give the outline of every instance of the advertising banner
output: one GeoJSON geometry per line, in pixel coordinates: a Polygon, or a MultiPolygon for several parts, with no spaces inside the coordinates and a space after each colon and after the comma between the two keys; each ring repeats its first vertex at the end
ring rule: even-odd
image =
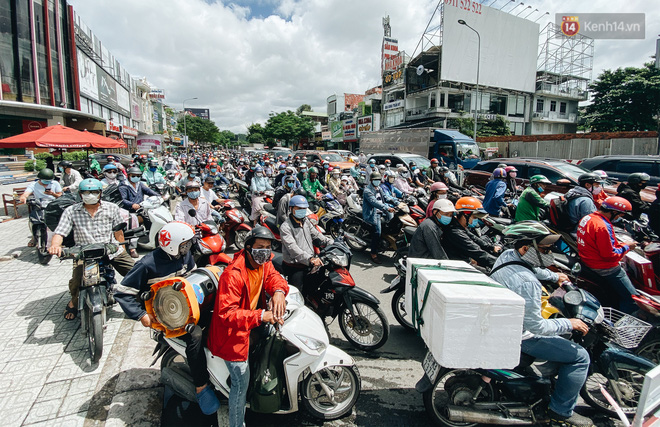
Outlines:
{"type": "Polygon", "coordinates": [[[343,141],[347,142],[350,141],[357,141],[356,128],[356,119],[347,119],[342,122],[343,130],[343,141]]]}
{"type": "Polygon", "coordinates": [[[141,119],[141,114],[140,105],[133,95],[131,95],[131,118],[134,120],[140,121],[141,119]]]}
{"type": "Polygon", "coordinates": [[[362,132],[369,132],[373,130],[373,116],[371,115],[367,115],[369,116],[358,117],[357,122],[357,134],[358,138],[360,136],[362,132]]]}
{"type": "Polygon", "coordinates": [[[185,111],[187,112],[192,116],[203,118],[203,119],[210,120],[210,111],[209,109],[199,108],[186,108],[185,111]]]}
{"type": "Polygon", "coordinates": [[[84,96],[126,116],[130,116],[130,98],[128,90],[122,86],[109,74],[79,49],[77,53],[79,68],[80,93],[84,96]]]}
{"type": "Polygon", "coordinates": [[[383,110],[386,111],[398,108],[403,108],[404,106],[404,100],[396,100],[391,102],[390,102],[383,105],[383,110]]]}
{"type": "Polygon", "coordinates": [[[149,94],[150,99],[164,99],[165,97],[165,95],[164,90],[160,89],[152,89],[149,94]]]}
{"type": "Polygon", "coordinates": [[[335,142],[339,142],[343,141],[343,124],[340,120],[335,122],[330,122],[331,141],[335,142]]]}
{"type": "Polygon", "coordinates": [[[162,140],[162,135],[143,135],[137,137],[137,147],[140,152],[147,152],[150,150],[157,151],[161,151],[163,145],[162,140]]]}
{"type": "Polygon", "coordinates": [[[387,62],[398,54],[398,40],[390,37],[384,37],[382,47],[382,56],[381,60],[382,66],[382,71],[394,70],[391,68],[387,68],[388,65],[387,62]]]}

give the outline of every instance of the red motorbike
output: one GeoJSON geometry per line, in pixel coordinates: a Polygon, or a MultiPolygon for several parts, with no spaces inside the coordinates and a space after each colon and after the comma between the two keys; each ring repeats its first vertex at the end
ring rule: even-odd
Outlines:
{"type": "MultiPolygon", "coordinates": [[[[196,265],[201,266],[221,264],[229,264],[233,259],[223,252],[226,248],[226,241],[219,232],[218,226],[211,220],[198,223],[195,227],[197,237],[193,246],[193,254],[196,265]]],[[[188,213],[191,217],[196,218],[196,211],[192,208],[188,213]]]]}
{"type": "Polygon", "coordinates": [[[227,199],[222,201],[221,210],[223,212],[225,221],[221,226],[221,231],[225,238],[228,246],[234,244],[238,250],[243,249],[247,235],[248,235],[252,228],[249,224],[249,217],[243,213],[238,204],[234,201],[227,199]]]}

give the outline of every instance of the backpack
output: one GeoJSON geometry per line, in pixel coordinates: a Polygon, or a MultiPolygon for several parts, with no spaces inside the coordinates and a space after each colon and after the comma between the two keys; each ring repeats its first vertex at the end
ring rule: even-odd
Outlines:
{"type": "MultiPolygon", "coordinates": [[[[51,231],[55,231],[64,210],[70,206],[81,201],[80,197],[77,194],[67,193],[49,203],[44,210],[44,220],[47,226],[51,231]]],[[[70,247],[75,245],[73,238],[73,229],[70,234],[64,238],[62,246],[66,247],[70,247]]]]}
{"type": "Polygon", "coordinates": [[[568,212],[568,205],[569,199],[562,195],[557,198],[555,198],[550,201],[549,212],[549,220],[558,230],[563,231],[569,231],[573,228],[574,224],[571,223],[570,218],[568,212]]]}
{"type": "Polygon", "coordinates": [[[288,193],[287,188],[283,186],[279,186],[281,187],[277,187],[274,193],[273,200],[271,204],[276,210],[278,209],[279,203],[282,197],[288,193]]]}

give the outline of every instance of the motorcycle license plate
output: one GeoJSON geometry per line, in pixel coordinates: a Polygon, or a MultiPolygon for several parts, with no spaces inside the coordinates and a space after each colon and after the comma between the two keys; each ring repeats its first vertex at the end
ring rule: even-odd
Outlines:
{"type": "Polygon", "coordinates": [[[483,234],[485,234],[489,231],[489,227],[488,226],[484,226],[481,230],[482,235],[483,234]]]}
{"type": "Polygon", "coordinates": [[[431,352],[428,351],[422,363],[422,366],[426,374],[431,381],[431,382],[435,382],[435,380],[440,370],[440,366],[435,360],[431,352]]]}

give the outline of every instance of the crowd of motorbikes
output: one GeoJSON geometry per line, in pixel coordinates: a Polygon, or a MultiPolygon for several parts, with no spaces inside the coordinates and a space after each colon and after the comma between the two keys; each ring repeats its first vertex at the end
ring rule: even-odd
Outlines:
{"type": "MultiPolygon", "coordinates": [[[[294,289],[287,298],[286,321],[282,327],[268,333],[281,335],[288,344],[288,355],[284,363],[286,396],[276,413],[290,413],[298,410],[298,395],[308,413],[322,419],[339,418],[351,411],[360,393],[360,375],[352,357],[328,343],[328,323],[337,318],[342,333],[351,345],[362,351],[372,351],[384,346],[391,329],[377,297],[356,285],[350,273],[353,252],[367,250],[373,226],[362,218],[362,190],[368,180],[362,179],[358,190],[344,195],[341,200],[331,193],[318,194],[307,216],[321,232],[335,238],[333,243],[316,251],[323,264],[308,273],[319,285],[306,296],[294,289]]],[[[660,240],[643,221],[629,221],[616,233],[644,244],[639,254],[650,260],[656,272],[650,285],[633,278],[641,293],[634,298],[640,309],[639,314],[626,320],[630,324],[640,321],[637,335],[626,341],[618,335],[609,308],[613,303],[593,279],[581,273],[574,243],[565,235],[553,269],[567,274],[573,284],[559,287],[547,283],[547,303],[554,308],[548,315],[581,318],[590,326],[590,333],[584,336],[573,335],[572,339],[587,349],[591,357],[591,372],[582,393],[585,402],[608,415],[615,415],[614,407],[601,393],[601,387],[606,387],[626,415],[634,415],[644,375],[660,362],[660,240]]],[[[447,369],[437,365],[427,356],[423,363],[425,374],[416,387],[421,392],[429,416],[440,425],[463,426],[480,424],[533,425],[543,421],[542,409],[547,402],[557,368],[523,356],[516,370],[475,370],[447,369]]],[[[214,220],[193,224],[197,234],[193,250],[198,269],[188,275],[199,276],[210,295],[217,289],[218,275],[207,273],[194,275],[208,265],[225,266],[232,260],[225,252],[230,245],[241,250],[253,225],[250,220],[251,196],[245,174],[248,166],[241,170],[242,154],[229,153],[224,161],[235,166],[222,171],[229,184],[216,182],[213,189],[222,200],[214,220]]],[[[112,301],[113,270],[104,260],[115,248],[102,245],[71,247],[61,256],[84,262],[84,272],[79,305],[84,333],[88,336],[91,360],[98,361],[101,355],[106,311],[112,301]]],[[[392,253],[396,276],[381,293],[392,293],[391,308],[395,318],[406,330],[415,331],[405,307],[405,284],[407,248],[414,233],[424,219],[428,204],[427,187],[418,189],[398,200],[391,219],[382,223],[381,250],[392,253]]],[[[159,229],[173,219],[173,212],[182,194],[177,185],[186,174],[183,167],[205,158],[180,159],[178,166],[167,163],[164,172],[165,182],[150,187],[160,195],[145,198],[134,216],[127,221],[126,245],[147,250],[156,249],[159,229]]],[[[195,401],[194,387],[185,365],[185,342],[155,333],[157,359],[161,358],[162,379],[171,392],[186,400],[195,401]]],[[[46,247],[48,229],[41,207],[33,203],[30,224],[40,262],[47,264],[50,260],[46,247]]],[[[281,251],[281,242],[272,192],[262,193],[265,203],[256,223],[268,228],[276,238],[272,250],[281,251]]],[[[504,217],[486,217],[476,232],[507,249],[503,231],[511,220],[504,217]]],[[[228,396],[226,367],[207,352],[212,381],[218,391],[228,396]]],[[[461,194],[483,198],[479,188],[465,188],[461,194]]],[[[281,255],[276,255],[272,261],[278,271],[283,272],[281,255]]],[[[273,175],[271,181],[275,189],[280,177],[273,175]]],[[[197,213],[193,210],[188,213],[194,220],[197,213]]]]}

